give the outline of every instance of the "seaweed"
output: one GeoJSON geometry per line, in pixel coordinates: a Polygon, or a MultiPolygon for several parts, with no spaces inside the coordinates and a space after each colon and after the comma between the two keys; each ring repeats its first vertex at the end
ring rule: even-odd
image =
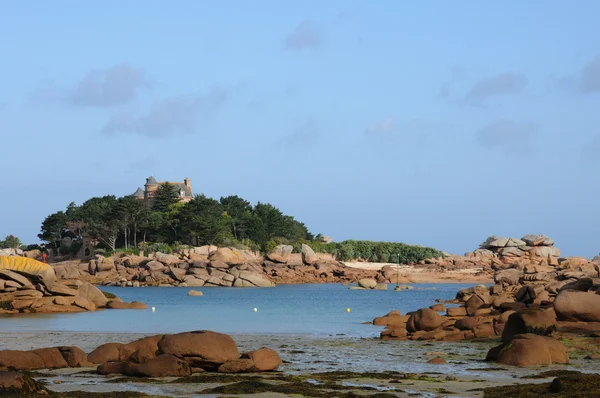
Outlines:
{"type": "Polygon", "coordinates": [[[590,398],[600,396],[600,375],[596,374],[584,374],[571,374],[555,378],[551,383],[531,384],[522,384],[485,388],[484,391],[484,398],[500,398],[513,396],[523,398],[551,397],[554,398],[590,398]]]}

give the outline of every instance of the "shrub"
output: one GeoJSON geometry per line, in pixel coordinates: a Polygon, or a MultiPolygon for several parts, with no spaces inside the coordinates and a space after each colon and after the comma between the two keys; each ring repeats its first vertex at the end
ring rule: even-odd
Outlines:
{"type": "Polygon", "coordinates": [[[414,263],[428,258],[437,257],[443,257],[442,253],[436,249],[414,245],[408,245],[403,243],[391,242],[383,242],[357,241],[349,240],[345,242],[324,244],[316,241],[307,242],[315,252],[328,253],[334,254],[339,261],[347,261],[355,259],[361,259],[370,261],[389,262],[397,262],[399,257],[401,263],[414,263]]]}

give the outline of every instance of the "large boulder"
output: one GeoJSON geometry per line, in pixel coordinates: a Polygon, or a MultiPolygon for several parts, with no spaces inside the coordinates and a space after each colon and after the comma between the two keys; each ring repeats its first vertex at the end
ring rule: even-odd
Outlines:
{"type": "Polygon", "coordinates": [[[165,265],[158,261],[155,260],[147,262],[143,267],[152,272],[161,271],[165,269],[165,265]]]}
{"type": "Polygon", "coordinates": [[[239,352],[235,341],[229,336],[225,334],[208,331],[196,331],[170,335],[166,335],[159,341],[158,346],[160,352],[164,354],[171,354],[180,357],[185,357],[190,358],[195,367],[214,370],[227,361],[239,358],[239,352]]]}
{"type": "Polygon", "coordinates": [[[78,289],[78,295],[87,299],[94,304],[97,308],[101,308],[106,306],[108,300],[101,290],[96,287],[88,282],[84,282],[78,289]]]}
{"type": "Polygon", "coordinates": [[[560,292],[554,301],[554,308],[559,320],[570,321],[600,322],[600,295],[593,292],[586,292],[570,290],[565,290],[560,292]]]}
{"type": "Polygon", "coordinates": [[[170,254],[166,254],[158,252],[156,253],[155,254],[155,260],[165,265],[171,265],[180,262],[180,260],[178,256],[170,254]]]}
{"type": "Polygon", "coordinates": [[[557,329],[556,314],[553,308],[527,308],[516,311],[509,316],[502,333],[502,341],[507,342],[511,341],[515,335],[524,334],[533,334],[545,336],[552,334],[557,329]]]}
{"type": "Polygon", "coordinates": [[[266,287],[270,287],[274,286],[273,282],[268,280],[261,275],[255,272],[249,271],[241,271],[238,277],[234,282],[233,286],[247,286],[266,287]],[[247,281],[250,284],[245,284],[242,282],[238,283],[238,280],[247,281]]]}
{"type": "Polygon", "coordinates": [[[74,346],[64,346],[60,347],[57,347],[66,362],[71,367],[76,367],[83,366],[83,364],[87,363],[87,356],[85,352],[79,348],[74,346]]]}
{"type": "Polygon", "coordinates": [[[217,246],[209,245],[205,245],[203,246],[192,248],[189,251],[189,252],[191,256],[195,255],[196,256],[208,256],[213,252],[217,250],[218,248],[217,246]]]}
{"type": "Polygon", "coordinates": [[[301,250],[302,258],[302,262],[307,265],[311,265],[317,262],[318,261],[318,257],[314,251],[311,247],[305,244],[302,244],[301,250]]]}
{"type": "Polygon", "coordinates": [[[491,236],[485,242],[480,245],[480,248],[487,249],[492,249],[501,248],[505,247],[508,242],[508,238],[501,237],[491,236]]]}
{"type": "Polygon", "coordinates": [[[218,249],[210,255],[209,259],[212,261],[221,261],[230,265],[239,265],[243,264],[248,261],[245,255],[239,250],[232,248],[223,247],[218,249]]]}
{"type": "Polygon", "coordinates": [[[174,355],[168,354],[162,354],[143,363],[139,364],[129,362],[125,367],[125,374],[133,376],[152,377],[181,377],[191,375],[191,370],[188,364],[183,360],[174,355]]]}
{"type": "Polygon", "coordinates": [[[487,354],[486,361],[495,361],[502,364],[521,367],[557,364],[567,364],[569,360],[565,346],[557,340],[547,337],[531,334],[522,334],[514,336],[513,340],[491,349],[487,354]]]}
{"type": "Polygon", "coordinates": [[[549,246],[534,246],[536,247],[532,247],[529,251],[530,256],[536,256],[544,258],[552,257],[556,257],[560,256],[560,250],[557,248],[549,246]]]}
{"type": "Polygon", "coordinates": [[[276,371],[282,363],[281,359],[276,351],[269,348],[264,347],[257,350],[249,352],[242,354],[241,358],[244,359],[244,358],[251,359],[254,363],[255,369],[261,372],[272,371],[276,371]]]}
{"type": "Polygon", "coordinates": [[[35,353],[26,351],[8,350],[0,351],[0,367],[13,368],[17,370],[22,370],[43,369],[45,366],[43,359],[35,353]]]}
{"type": "Polygon", "coordinates": [[[33,350],[29,351],[40,357],[44,363],[44,368],[49,369],[57,369],[70,367],[58,348],[54,347],[55,348],[45,348],[33,350]]]}
{"type": "Polygon", "coordinates": [[[155,357],[159,352],[158,343],[163,337],[163,335],[156,335],[143,338],[123,345],[118,348],[119,352],[119,360],[124,361],[129,360],[132,355],[137,352],[143,352],[145,356],[150,357],[155,357]]]}
{"type": "Polygon", "coordinates": [[[0,395],[5,396],[46,396],[49,394],[46,388],[39,384],[30,375],[18,372],[9,371],[5,372],[0,372],[0,395]]]}
{"type": "Polygon", "coordinates": [[[418,331],[431,331],[440,327],[443,321],[442,317],[435,311],[428,308],[424,308],[419,310],[412,314],[408,320],[406,328],[408,332],[412,333],[418,331]]]}
{"type": "Polygon", "coordinates": [[[517,285],[520,279],[524,273],[516,269],[506,269],[498,271],[494,274],[494,278],[495,282],[501,284],[503,283],[509,285],[517,285]]]}
{"type": "Polygon", "coordinates": [[[106,306],[107,308],[116,309],[146,309],[148,308],[146,304],[136,301],[134,301],[130,303],[114,300],[109,300],[106,306]]]}
{"type": "Polygon", "coordinates": [[[250,359],[245,358],[241,359],[230,360],[219,366],[218,371],[220,373],[246,373],[255,372],[256,370],[254,361],[250,359]]]}
{"type": "Polygon", "coordinates": [[[360,279],[358,282],[358,286],[367,289],[373,289],[377,286],[377,282],[375,279],[367,278],[363,278],[365,279],[360,279]]]}
{"type": "Polygon", "coordinates": [[[46,287],[48,291],[54,295],[65,296],[76,296],[79,294],[78,290],[70,288],[70,287],[63,285],[59,283],[55,283],[55,284],[46,287]]]}
{"type": "Polygon", "coordinates": [[[489,298],[489,295],[474,294],[466,301],[465,305],[466,311],[468,315],[474,315],[476,311],[482,307],[487,305],[487,302],[489,298]]]}
{"type": "Polygon", "coordinates": [[[0,255],[0,270],[10,270],[18,272],[21,274],[36,278],[42,281],[47,286],[51,285],[56,281],[56,276],[53,267],[45,263],[33,259],[11,255],[0,255]]]}
{"type": "Polygon", "coordinates": [[[267,254],[267,258],[272,261],[280,263],[287,263],[294,248],[290,245],[277,245],[272,251],[267,254]]]}
{"type": "Polygon", "coordinates": [[[114,361],[119,361],[119,349],[124,345],[120,343],[107,343],[98,347],[91,352],[87,356],[88,361],[95,364],[103,364],[114,361]]]}
{"type": "Polygon", "coordinates": [[[522,247],[526,246],[526,242],[520,239],[514,238],[509,238],[505,246],[508,247],[522,247]]]}
{"type": "Polygon", "coordinates": [[[24,276],[19,274],[19,273],[6,269],[0,269],[0,279],[4,279],[18,283],[19,288],[21,286],[30,286],[33,284],[32,283],[29,279],[24,276]]]}
{"type": "Polygon", "coordinates": [[[540,235],[530,234],[521,238],[521,240],[525,242],[527,246],[552,246],[554,245],[554,241],[546,236],[547,235],[540,235]]]}
{"type": "Polygon", "coordinates": [[[178,281],[183,282],[186,274],[186,269],[176,268],[172,266],[169,266],[169,273],[173,278],[174,279],[178,281]]]}

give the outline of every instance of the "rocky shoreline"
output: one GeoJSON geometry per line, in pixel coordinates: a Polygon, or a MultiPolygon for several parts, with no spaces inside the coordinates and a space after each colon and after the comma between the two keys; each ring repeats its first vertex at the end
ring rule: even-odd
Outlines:
{"type": "Polygon", "coordinates": [[[565,333],[600,336],[600,263],[579,258],[557,259],[558,252],[547,237],[529,235],[522,240],[499,238],[486,241],[484,250],[500,253],[502,261],[493,264],[495,285],[488,287],[482,285],[460,290],[455,299],[445,303],[453,306],[447,308],[442,302],[404,315],[394,311],[373,320],[373,324],[387,326],[381,333],[381,339],[457,341],[501,337],[501,344],[489,351],[485,359],[507,365],[521,366],[544,365],[569,362],[566,348],[558,339],[565,333]],[[516,255],[517,252],[528,252],[529,256],[516,255]],[[519,248],[528,246],[528,251],[519,248]],[[519,246],[510,246],[514,242],[519,246]]]}
{"type": "MultiPolygon", "coordinates": [[[[600,303],[600,261],[580,258],[561,258],[552,240],[542,235],[529,235],[522,238],[490,238],[478,249],[463,256],[447,256],[411,265],[420,269],[453,272],[478,268],[481,275],[493,276],[494,285],[480,285],[458,291],[455,299],[437,303],[403,315],[397,310],[374,319],[372,324],[383,327],[379,340],[346,340],[341,337],[322,346],[317,342],[298,344],[303,338],[270,336],[267,341],[280,342],[271,349],[261,349],[279,365],[266,369],[258,365],[259,357],[234,355],[231,337],[213,332],[188,332],[177,335],[149,336],[131,342],[102,344],[88,354],[72,345],[17,352],[0,351],[0,380],[14,392],[17,384],[33,393],[61,395],[60,374],[69,375],[64,380],[74,380],[69,357],[82,359],[75,366],[86,366],[94,379],[109,382],[117,373],[135,379],[119,379],[123,390],[107,389],[115,396],[131,396],[133,390],[146,397],[144,383],[160,383],[161,395],[227,394],[242,395],[251,393],[288,395],[299,392],[309,396],[371,396],[392,397],[419,394],[497,397],[511,395],[525,396],[530,392],[560,396],[598,396],[600,390],[600,303]],[[17,372],[51,367],[42,359],[23,365],[25,358],[34,360],[36,356],[64,360],[66,373],[52,373],[59,379],[46,387],[37,381],[48,381],[47,376],[17,372]],[[419,373],[379,370],[368,372],[368,364],[361,362],[361,355],[395,366],[400,362],[424,371],[419,373]],[[474,375],[493,371],[503,375],[483,382],[474,375]],[[523,377],[538,377],[548,383],[528,384],[526,380],[513,379],[519,373],[523,377]],[[283,374],[252,376],[252,372],[281,369],[283,374]],[[201,335],[212,336],[205,342],[193,343],[201,335]],[[197,350],[212,351],[213,361],[197,350]],[[354,358],[356,366],[345,365],[345,359],[354,358]],[[210,372],[222,372],[223,378],[210,377],[210,372]],[[332,371],[319,373],[317,363],[332,371]],[[572,366],[595,374],[577,373],[572,366]],[[297,368],[295,375],[288,373],[291,365],[297,368]],[[474,367],[464,374],[464,364],[474,367]],[[89,362],[100,363],[95,368],[89,362]]],[[[189,286],[186,277],[191,276],[204,286],[241,286],[247,279],[245,272],[257,274],[263,286],[273,286],[273,277],[292,282],[301,273],[326,281],[360,282],[365,288],[374,288],[390,283],[405,283],[412,275],[399,273],[399,267],[385,266],[378,270],[362,270],[329,261],[307,263],[305,255],[295,259],[288,249],[279,247],[273,255],[263,258],[229,248],[207,249],[205,254],[196,251],[171,255],[156,253],[140,259],[127,256],[109,259],[97,258],[84,265],[55,264],[52,268],[66,284],[68,272],[78,269],[77,281],[87,272],[90,282],[131,286],[138,284],[189,286]],[[169,283],[160,283],[160,275],[168,275],[169,283]],[[132,278],[112,279],[126,274],[132,278]]],[[[71,387],[62,390],[71,394],[78,383],[69,381],[71,387]]]]}

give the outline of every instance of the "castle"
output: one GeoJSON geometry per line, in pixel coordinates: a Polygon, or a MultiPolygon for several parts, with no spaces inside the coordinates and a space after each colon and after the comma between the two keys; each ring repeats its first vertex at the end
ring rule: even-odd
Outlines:
{"type": "Polygon", "coordinates": [[[193,195],[191,187],[190,179],[186,178],[183,182],[174,182],[166,181],[158,182],[152,175],[145,180],[144,191],[139,187],[133,195],[136,199],[145,201],[150,204],[156,195],[158,188],[161,184],[167,183],[174,187],[179,196],[181,202],[188,202],[193,199],[193,195]]]}

